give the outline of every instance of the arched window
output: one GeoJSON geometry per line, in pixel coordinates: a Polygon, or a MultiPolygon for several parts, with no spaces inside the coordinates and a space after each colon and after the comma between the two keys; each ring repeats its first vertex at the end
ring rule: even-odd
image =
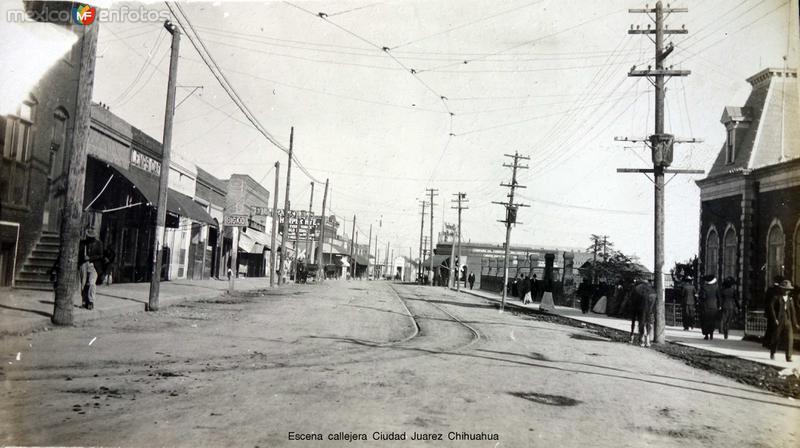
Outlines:
{"type": "Polygon", "coordinates": [[[707,236],[706,245],[705,269],[704,271],[705,275],[711,275],[718,276],[719,243],[719,237],[715,228],[711,228],[707,236]]]}
{"type": "Polygon", "coordinates": [[[722,278],[736,278],[736,267],[738,259],[737,256],[738,242],[735,227],[731,226],[726,230],[723,242],[723,257],[722,278]]]}
{"type": "Polygon", "coordinates": [[[784,252],[785,238],[783,230],[779,222],[775,219],[769,229],[767,237],[766,285],[771,285],[775,276],[784,276],[784,252]]]}
{"type": "Polygon", "coordinates": [[[794,284],[796,285],[800,284],[800,219],[795,228],[793,240],[794,248],[793,252],[794,262],[794,284]]]}

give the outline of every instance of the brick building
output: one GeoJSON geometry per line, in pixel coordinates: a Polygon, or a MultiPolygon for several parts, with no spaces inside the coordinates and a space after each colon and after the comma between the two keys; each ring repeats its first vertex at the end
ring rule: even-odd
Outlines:
{"type": "MultiPolygon", "coordinates": [[[[58,251],[61,210],[66,191],[66,181],[74,121],[80,65],[80,54],[84,29],[70,24],[34,23],[31,27],[50,27],[76,35],[78,40],[51,65],[34,86],[25,95],[12,113],[0,116],[0,216],[0,286],[24,286],[49,285],[49,271],[56,259],[58,251]]],[[[45,3],[31,2],[28,8],[42,8],[45,3]]],[[[62,8],[63,4],[53,4],[46,7],[62,8]]],[[[3,61],[10,68],[15,61],[3,61]]]]}
{"type": "Polygon", "coordinates": [[[742,107],[726,107],[723,111],[721,121],[725,128],[727,138],[706,178],[696,181],[701,191],[701,220],[699,240],[700,271],[706,275],[712,274],[720,278],[732,277],[736,280],[742,297],[751,309],[763,309],[766,290],[776,275],[782,275],[800,284],[800,125],[800,103],[798,96],[797,70],[768,68],[747,79],[753,89],[742,107]]]}

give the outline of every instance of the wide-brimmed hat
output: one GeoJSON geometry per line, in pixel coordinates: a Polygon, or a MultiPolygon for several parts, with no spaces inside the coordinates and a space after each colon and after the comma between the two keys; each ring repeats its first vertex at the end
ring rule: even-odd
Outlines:
{"type": "Polygon", "coordinates": [[[87,238],[96,238],[97,236],[97,234],[94,228],[88,228],[87,230],[86,228],[85,234],[87,238]]]}
{"type": "Polygon", "coordinates": [[[792,290],[794,289],[792,283],[788,280],[783,280],[778,286],[782,289],[788,290],[792,290]]]}

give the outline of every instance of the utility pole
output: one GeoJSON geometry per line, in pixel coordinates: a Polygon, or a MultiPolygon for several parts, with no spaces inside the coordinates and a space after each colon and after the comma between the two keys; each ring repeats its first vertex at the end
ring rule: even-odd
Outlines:
{"type": "Polygon", "coordinates": [[[369,281],[370,269],[370,259],[371,253],[372,231],[372,224],[370,224],[370,229],[368,238],[368,242],[367,263],[367,267],[366,272],[367,278],[369,281]]]}
{"type": "Polygon", "coordinates": [[[501,186],[510,188],[510,193],[508,194],[509,202],[499,202],[493,201],[494,204],[503,205],[506,209],[506,220],[497,220],[506,224],[506,234],[504,252],[504,277],[500,313],[504,311],[507,292],[508,276],[508,264],[511,229],[512,225],[521,224],[516,220],[518,207],[527,207],[527,204],[514,204],[514,193],[517,188],[526,188],[526,186],[518,185],[517,180],[517,169],[528,169],[528,166],[519,165],[519,160],[529,160],[529,157],[521,156],[516,151],[514,155],[505,154],[505,156],[513,159],[513,165],[503,164],[504,167],[512,168],[512,179],[510,184],[500,183],[501,186]]]}
{"type": "Polygon", "coordinates": [[[430,239],[429,239],[431,247],[430,256],[430,272],[433,273],[433,228],[434,224],[433,220],[434,214],[434,208],[436,204],[434,202],[434,197],[438,195],[438,189],[428,188],[426,190],[430,195],[430,239]]]}
{"type": "MultiPolygon", "coordinates": [[[[306,260],[310,263],[312,258],[311,253],[311,243],[310,232],[311,226],[307,225],[308,229],[306,233],[306,260]]],[[[307,219],[313,223],[313,206],[314,186],[315,184],[312,180],[311,185],[311,189],[309,206],[308,215],[307,219]]],[[[298,223],[298,233],[299,231],[299,221],[298,223]]]]}
{"type": "Polygon", "coordinates": [[[275,283],[275,277],[278,271],[276,265],[278,261],[278,256],[276,248],[277,219],[278,220],[277,212],[279,189],[279,179],[280,165],[279,161],[275,161],[275,177],[273,199],[272,218],[270,242],[270,249],[271,253],[270,258],[270,266],[271,270],[270,277],[270,287],[274,287],[275,283]]]}
{"type": "Polygon", "coordinates": [[[324,280],[325,275],[324,264],[323,266],[324,258],[324,246],[326,213],[325,212],[327,200],[328,192],[329,181],[330,180],[326,179],[322,206],[321,219],[320,240],[320,244],[318,254],[318,268],[320,283],[324,280]]]}
{"type": "Polygon", "coordinates": [[[91,119],[91,103],[94,79],[99,22],[95,20],[93,24],[83,27],[79,73],[79,79],[77,85],[77,99],[74,129],[72,134],[67,183],[66,200],[62,213],[61,230],[61,255],[58,260],[58,273],[55,290],[54,309],[51,320],[54,325],[73,325],[73,298],[78,290],[78,261],[83,211],[83,204],[88,144],[91,119]]]}
{"type": "Polygon", "coordinates": [[[634,66],[629,73],[629,77],[646,77],[655,88],[655,122],[654,133],[647,138],[634,138],[616,137],[616,141],[640,142],[649,143],[653,165],[653,169],[618,169],[617,172],[630,173],[652,173],[655,187],[654,196],[654,284],[657,297],[654,342],[665,343],[665,307],[663,274],[664,254],[664,174],[703,174],[704,170],[668,169],[673,159],[673,143],[699,142],[699,139],[677,139],[672,135],[664,132],[665,77],[688,76],[691,72],[687,70],[673,70],[671,66],[667,69],[664,64],[664,60],[674,49],[672,42],[664,48],[664,34],[688,34],[685,26],[680,29],[667,29],[664,23],[665,14],[688,12],[688,8],[664,8],[661,1],[657,1],[655,8],[629,9],[629,13],[646,13],[655,23],[655,30],[648,25],[646,30],[632,27],[627,34],[636,34],[655,35],[655,69],[639,70],[634,66]],[[654,13],[655,17],[649,16],[654,13]]]}
{"type": "Polygon", "coordinates": [[[385,265],[383,274],[384,278],[389,271],[389,256],[390,244],[388,240],[387,242],[385,256],[385,265]]]}
{"type": "Polygon", "coordinates": [[[180,39],[180,32],[177,26],[170,21],[166,21],[164,26],[172,36],[172,42],[168,80],[167,95],[162,144],[162,156],[159,186],[159,197],[156,216],[156,223],[153,255],[148,304],[145,310],[152,311],[158,311],[159,305],[160,278],[167,207],[168,181],[170,166],[170,155],[175,102],[180,39]]]}
{"type": "Polygon", "coordinates": [[[290,200],[290,183],[293,152],[293,127],[290,128],[290,140],[288,157],[287,174],[284,208],[284,222],[281,240],[280,267],[279,265],[279,282],[283,284],[285,275],[286,245],[288,233],[290,200]]]}
{"type": "Polygon", "coordinates": [[[597,260],[598,245],[598,241],[599,237],[596,235],[592,235],[593,245],[593,253],[592,276],[592,284],[593,286],[597,284],[596,266],[597,260]]]}
{"type": "Polygon", "coordinates": [[[354,256],[355,240],[356,230],[356,215],[354,215],[352,228],[352,232],[350,248],[350,257],[352,265],[351,268],[351,279],[355,278],[355,272],[356,262],[354,256]]]}
{"type": "MultiPolygon", "coordinates": [[[[452,200],[453,203],[457,203],[457,207],[450,207],[458,210],[458,233],[457,237],[458,251],[458,257],[459,263],[456,270],[456,280],[455,280],[457,292],[460,292],[461,256],[461,233],[462,211],[469,208],[464,205],[468,202],[465,192],[460,192],[454,195],[457,196],[457,200],[452,200]]],[[[453,244],[455,247],[456,243],[454,240],[453,244]]]]}
{"type": "Polygon", "coordinates": [[[421,216],[420,239],[419,253],[418,276],[421,282],[423,279],[423,272],[424,274],[423,265],[423,255],[424,248],[423,243],[424,239],[423,235],[424,231],[424,225],[425,215],[426,201],[422,200],[421,203],[422,207],[421,216]]]}

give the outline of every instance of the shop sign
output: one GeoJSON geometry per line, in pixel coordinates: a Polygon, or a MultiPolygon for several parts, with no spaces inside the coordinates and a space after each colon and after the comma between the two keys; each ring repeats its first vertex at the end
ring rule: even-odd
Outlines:
{"type": "Polygon", "coordinates": [[[228,183],[228,190],[226,196],[226,205],[224,211],[224,217],[223,224],[227,226],[248,226],[249,213],[245,205],[246,186],[243,178],[232,176],[228,183]]]}
{"type": "Polygon", "coordinates": [[[161,163],[158,161],[148,156],[137,151],[132,149],[131,152],[131,159],[130,161],[131,165],[156,176],[160,176],[161,170],[161,163]]]}

